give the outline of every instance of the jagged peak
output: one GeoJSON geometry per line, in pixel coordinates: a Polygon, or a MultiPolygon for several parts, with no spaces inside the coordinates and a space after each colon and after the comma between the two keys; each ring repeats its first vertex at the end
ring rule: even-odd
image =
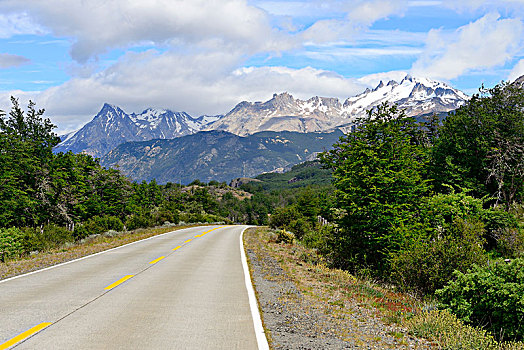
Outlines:
{"type": "Polygon", "coordinates": [[[294,98],[290,93],[286,92],[283,92],[279,94],[275,93],[274,92],[273,97],[272,99],[277,100],[287,100],[294,99],[294,98]]]}

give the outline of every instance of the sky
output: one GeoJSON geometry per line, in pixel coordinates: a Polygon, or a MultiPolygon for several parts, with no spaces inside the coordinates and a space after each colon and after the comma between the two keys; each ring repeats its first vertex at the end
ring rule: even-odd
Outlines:
{"type": "Polygon", "coordinates": [[[491,87],[502,81],[512,80],[524,74],[524,0],[310,0],[0,0],[0,110],[10,111],[10,96],[17,97],[24,106],[30,98],[41,108],[57,127],[58,134],[73,131],[90,121],[105,102],[119,106],[129,113],[140,112],[149,107],[189,112],[192,116],[225,114],[241,101],[266,101],[275,93],[287,91],[301,100],[316,96],[347,98],[377,85],[380,80],[400,80],[407,74],[443,81],[471,95],[482,85],[491,87]]]}

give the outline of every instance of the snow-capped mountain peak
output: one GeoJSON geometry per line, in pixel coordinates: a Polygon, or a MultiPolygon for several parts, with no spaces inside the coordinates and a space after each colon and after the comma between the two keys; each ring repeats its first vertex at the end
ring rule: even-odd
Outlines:
{"type": "Polygon", "coordinates": [[[356,118],[364,116],[368,110],[372,109],[384,102],[397,104],[409,117],[423,114],[442,113],[456,109],[467,100],[468,96],[442,82],[407,75],[399,82],[392,80],[386,83],[382,80],[375,88],[368,88],[360,94],[346,99],[343,103],[336,98],[331,98],[315,96],[307,100],[296,99],[289,93],[274,94],[272,98],[265,102],[241,102],[222,118],[206,129],[210,130],[215,129],[224,130],[241,135],[245,135],[267,130],[276,131],[284,131],[317,132],[331,130],[338,127],[344,127],[352,124],[356,118]]]}
{"type": "Polygon", "coordinates": [[[70,150],[76,153],[84,152],[100,158],[119,144],[130,141],[144,141],[154,139],[160,139],[173,138],[197,132],[210,123],[217,120],[221,117],[206,116],[195,119],[185,112],[174,112],[169,110],[149,108],[140,113],[127,114],[117,106],[105,103],[99,113],[88,123],[74,134],[69,134],[54,150],[58,152],[65,152],[70,150]]]}

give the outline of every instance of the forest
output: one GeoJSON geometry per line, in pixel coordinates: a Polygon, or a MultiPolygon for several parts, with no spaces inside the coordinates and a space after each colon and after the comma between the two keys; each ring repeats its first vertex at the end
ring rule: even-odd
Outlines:
{"type": "Polygon", "coordinates": [[[14,97],[11,111],[0,118],[0,261],[14,259],[111,230],[122,231],[165,224],[222,222],[267,225],[279,231],[284,242],[296,242],[315,249],[328,265],[346,270],[358,276],[366,276],[395,285],[399,289],[438,300],[439,308],[449,310],[465,323],[487,330],[501,340],[524,340],[524,89],[518,85],[502,83],[490,89],[481,88],[467,103],[441,121],[436,116],[424,122],[405,116],[403,111],[386,104],[368,112],[368,116],[357,121],[355,129],[318,157],[324,169],[308,164],[295,167],[288,175],[264,174],[236,189],[215,181],[206,184],[196,180],[188,186],[130,181],[117,170],[102,168],[97,160],[85,154],[54,153],[53,149],[60,141],[50,120],[31,101],[25,112],[14,97]]]}

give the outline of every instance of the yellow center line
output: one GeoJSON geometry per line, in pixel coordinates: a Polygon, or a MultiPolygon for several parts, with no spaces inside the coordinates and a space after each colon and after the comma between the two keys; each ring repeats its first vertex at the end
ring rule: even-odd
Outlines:
{"type": "Polygon", "coordinates": [[[9,340],[0,345],[0,350],[3,350],[8,348],[16,344],[17,343],[22,341],[36,333],[51,325],[53,323],[45,322],[35,326],[28,330],[9,340]]]}
{"type": "Polygon", "coordinates": [[[148,263],[150,264],[154,264],[165,258],[165,256],[162,256],[158,258],[148,263]]]}
{"type": "Polygon", "coordinates": [[[106,287],[105,286],[105,290],[109,290],[117,286],[131,278],[135,276],[133,275],[127,275],[125,276],[119,280],[113,283],[106,287]]]}
{"type": "Polygon", "coordinates": [[[181,248],[181,246],[178,246],[174,248],[171,250],[175,251],[181,248]]]}
{"type": "Polygon", "coordinates": [[[189,239],[184,242],[184,243],[188,243],[193,239],[189,239]]]}
{"type": "Polygon", "coordinates": [[[210,232],[221,228],[225,227],[227,226],[220,226],[222,227],[217,227],[204,232],[202,233],[205,234],[206,234],[210,232]]]}

